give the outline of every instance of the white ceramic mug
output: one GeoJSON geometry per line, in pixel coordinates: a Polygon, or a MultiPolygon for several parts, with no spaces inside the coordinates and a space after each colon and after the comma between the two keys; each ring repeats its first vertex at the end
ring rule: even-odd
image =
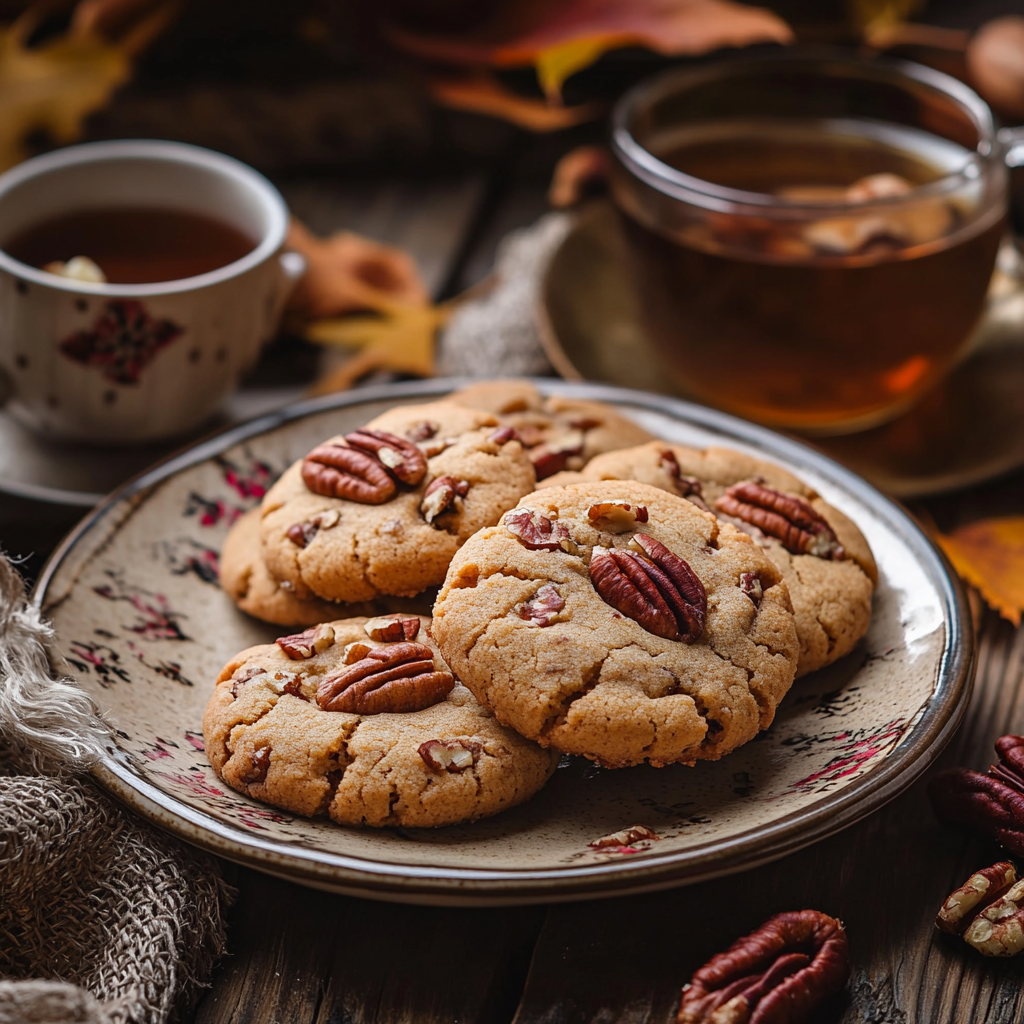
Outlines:
{"type": "Polygon", "coordinates": [[[246,165],[218,153],[178,143],[142,140],[102,142],[71,147],[27,161],[0,176],[0,376],[7,378],[7,410],[36,431],[49,436],[101,442],[132,443],[170,437],[200,425],[235,387],[242,373],[254,363],[264,342],[274,334],[288,294],[305,267],[301,256],[283,251],[289,215],[283,198],[270,182],[246,165]],[[116,207],[144,207],[186,211],[222,221],[256,240],[255,248],[242,258],[213,271],[185,279],[151,284],[97,284],[61,277],[19,262],[2,250],[7,241],[38,223],[68,213],[116,207]]]}

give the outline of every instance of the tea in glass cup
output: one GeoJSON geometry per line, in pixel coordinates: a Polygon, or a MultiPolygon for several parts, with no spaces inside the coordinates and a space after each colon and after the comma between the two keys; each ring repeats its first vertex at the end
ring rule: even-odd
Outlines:
{"type": "Polygon", "coordinates": [[[918,65],[786,54],[776,57],[746,58],[663,76],[627,94],[615,113],[613,194],[623,214],[634,276],[645,324],[681,388],[703,401],[771,425],[824,433],[859,429],[898,414],[943,376],[963,352],[980,317],[1005,224],[1007,171],[987,106],[958,81],[918,65]]]}

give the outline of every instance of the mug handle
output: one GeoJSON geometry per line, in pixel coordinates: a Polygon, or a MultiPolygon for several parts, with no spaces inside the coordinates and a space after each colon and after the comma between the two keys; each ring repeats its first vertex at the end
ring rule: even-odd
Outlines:
{"type": "Polygon", "coordinates": [[[1003,151],[1003,159],[1008,167],[1013,168],[1024,166],[1024,126],[1018,127],[1008,127],[1000,129],[997,134],[997,140],[1003,151]]]}

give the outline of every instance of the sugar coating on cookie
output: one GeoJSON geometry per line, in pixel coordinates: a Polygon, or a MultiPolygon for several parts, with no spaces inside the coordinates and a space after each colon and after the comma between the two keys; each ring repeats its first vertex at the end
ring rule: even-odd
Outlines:
{"type": "Polygon", "coordinates": [[[664,490],[632,482],[598,482],[537,491],[526,497],[496,526],[480,531],[456,555],[434,608],[433,635],[456,675],[506,724],[537,742],[617,768],[646,761],[655,765],[720,758],[768,726],[794,678],[798,649],[790,596],[778,570],[747,535],[664,490]],[[653,540],[686,564],[700,582],[706,597],[705,621],[699,634],[676,640],[653,632],[601,595],[593,576],[596,555],[607,567],[610,550],[627,562],[640,541],[649,548],[653,540]]]}
{"type": "Polygon", "coordinates": [[[412,713],[355,713],[322,709],[317,699],[321,684],[351,669],[369,651],[393,651],[399,643],[424,646],[435,670],[448,670],[429,635],[429,617],[391,616],[406,627],[402,641],[376,641],[369,635],[383,620],[356,618],[335,621],[319,627],[320,638],[296,645],[310,657],[290,657],[279,644],[255,646],[234,657],[222,671],[204,717],[205,748],[216,773],[232,788],[273,806],[305,816],[324,815],[344,825],[438,826],[463,822],[498,813],[529,798],[545,784],[557,765],[557,756],[504,727],[458,681],[438,702],[412,713]]]}
{"type": "MultiPolygon", "coordinates": [[[[450,560],[461,544],[480,528],[496,523],[502,514],[535,486],[535,471],[521,444],[501,428],[493,414],[445,402],[396,407],[373,420],[366,429],[382,431],[420,446],[426,458],[426,473],[414,487],[397,484],[390,499],[374,504],[314,492],[303,478],[303,459],[292,465],[266,495],[261,506],[261,534],[265,564],[273,577],[287,584],[300,599],[315,596],[332,601],[353,602],[371,600],[380,595],[413,596],[443,581],[450,560]],[[455,488],[447,504],[438,502],[437,482],[447,478],[455,488]]],[[[340,436],[327,444],[347,445],[340,436]]]]}
{"type": "Polygon", "coordinates": [[[600,453],[641,444],[653,436],[637,423],[605,403],[562,396],[543,396],[531,381],[514,379],[479,382],[452,393],[449,397],[451,401],[489,411],[497,415],[502,423],[515,429],[536,467],[539,480],[560,471],[579,469],[600,453]]]}
{"type": "Polygon", "coordinates": [[[793,603],[800,646],[798,677],[818,669],[850,653],[870,626],[873,593],[879,574],[865,537],[847,517],[824,501],[815,491],[793,474],[772,463],[724,447],[711,447],[702,450],[658,441],[597,456],[581,472],[564,472],[546,479],[541,486],[563,486],[587,481],[631,479],[697,500],[750,534],[783,573],[793,603]],[[772,489],[804,498],[830,524],[843,549],[844,558],[834,559],[788,551],[783,544],[747,523],[729,519],[715,504],[730,487],[748,480],[759,480],[772,489]]]}

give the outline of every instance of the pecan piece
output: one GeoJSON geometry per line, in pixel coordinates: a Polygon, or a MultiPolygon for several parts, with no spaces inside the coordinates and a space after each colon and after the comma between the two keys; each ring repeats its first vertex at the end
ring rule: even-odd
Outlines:
{"type": "Polygon", "coordinates": [[[439,424],[435,422],[427,420],[422,420],[415,424],[406,431],[406,437],[414,443],[426,441],[434,437],[438,432],[440,428],[439,424]]]}
{"type": "Polygon", "coordinates": [[[423,451],[414,443],[384,431],[365,429],[345,435],[345,440],[352,448],[360,450],[377,459],[400,482],[409,486],[416,486],[421,482],[427,472],[427,458],[423,451]]]}
{"type": "Polygon", "coordinates": [[[321,529],[330,529],[340,521],[340,513],[336,510],[328,510],[313,517],[309,520],[291,525],[286,532],[287,537],[300,548],[305,548],[313,541],[321,529]]]}
{"type": "Polygon", "coordinates": [[[777,914],[752,933],[736,941],[726,952],[717,955],[695,973],[684,989],[676,1024],[744,1024],[752,1020],[760,1024],[803,1024],[825,1000],[841,991],[850,975],[847,937],[840,921],[814,910],[777,914]]]}
{"type": "Polygon", "coordinates": [[[592,849],[624,848],[632,847],[638,843],[647,844],[660,839],[656,832],[646,826],[637,824],[593,841],[588,844],[592,849]]]}
{"type": "Polygon", "coordinates": [[[420,505],[420,510],[428,524],[432,524],[437,517],[445,512],[457,507],[456,502],[457,498],[465,497],[469,489],[469,482],[450,476],[442,476],[434,479],[427,487],[420,505]]]}
{"type": "Polygon", "coordinates": [[[460,773],[471,767],[477,759],[482,748],[478,742],[467,740],[452,740],[446,741],[433,740],[422,743],[418,748],[418,752],[425,764],[433,770],[451,773],[460,773]]]}
{"type": "Polygon", "coordinates": [[[763,588],[759,575],[755,572],[745,572],[740,574],[740,590],[753,602],[755,606],[758,606],[763,595],[763,588]]]}
{"type": "Polygon", "coordinates": [[[436,670],[431,650],[424,645],[411,642],[401,642],[385,647],[371,649],[366,657],[321,680],[316,693],[317,704],[326,711],[339,711],[357,714],[404,713],[419,711],[441,701],[454,688],[454,678],[450,670],[436,670]]]}
{"type": "Polygon", "coordinates": [[[301,633],[278,638],[276,642],[283,652],[292,660],[304,660],[309,659],[326,650],[334,643],[335,634],[333,628],[325,623],[317,626],[311,627],[301,633]]]}
{"type": "Polygon", "coordinates": [[[1024,950],[1024,881],[1018,881],[977,915],[964,932],[963,939],[984,955],[1002,957],[1015,955],[1024,950]]]}
{"type": "Polygon", "coordinates": [[[584,443],[583,431],[573,430],[551,438],[529,449],[528,453],[539,481],[567,468],[572,457],[582,455],[584,443]]]}
{"type": "Polygon", "coordinates": [[[614,501],[594,504],[588,509],[588,518],[595,527],[606,532],[618,534],[634,528],[638,524],[648,523],[648,509],[643,506],[632,506],[626,502],[614,501]]]}
{"type": "Polygon", "coordinates": [[[565,606],[565,601],[561,596],[557,587],[551,583],[545,583],[538,590],[535,595],[519,607],[518,612],[519,616],[533,625],[543,627],[550,626],[565,606]]]}
{"type": "Polygon", "coordinates": [[[710,511],[703,497],[703,486],[701,481],[694,477],[682,475],[681,468],[675,455],[670,449],[665,449],[659,455],[659,465],[664,469],[671,479],[677,493],[705,511],[710,511]]]}
{"type": "Polygon", "coordinates": [[[776,538],[790,553],[811,555],[838,560],[844,557],[845,553],[829,523],[802,497],[773,490],[753,481],[745,481],[731,487],[714,503],[721,512],[755,526],[767,535],[776,538]]]}
{"type": "Polygon", "coordinates": [[[947,898],[934,920],[936,928],[949,934],[962,935],[974,918],[983,910],[1004,895],[1018,881],[1013,864],[1004,860],[976,872],[947,898]]]}
{"type": "Polygon", "coordinates": [[[498,445],[503,445],[512,440],[520,440],[519,436],[514,428],[510,426],[500,426],[493,430],[489,436],[489,441],[498,445]]]}
{"type": "Polygon", "coordinates": [[[596,590],[605,602],[636,621],[649,632],[667,639],[693,643],[704,631],[707,607],[706,593],[702,583],[687,563],[651,537],[639,533],[631,541],[643,554],[594,546],[590,564],[590,575],[596,590]]]}
{"type": "Polygon", "coordinates": [[[371,639],[380,642],[412,641],[416,638],[421,627],[421,623],[419,617],[402,616],[398,614],[368,619],[363,628],[371,639]]]}
{"type": "Polygon", "coordinates": [[[576,547],[566,526],[536,511],[528,509],[520,509],[505,513],[504,526],[518,538],[523,545],[532,550],[543,550],[556,551],[560,549],[575,553],[576,547]]]}
{"type": "Polygon", "coordinates": [[[239,780],[245,784],[253,784],[265,781],[270,765],[270,747],[259,747],[247,758],[248,767],[239,773],[239,780]]]}
{"type": "Polygon", "coordinates": [[[391,499],[396,492],[396,483],[376,458],[356,448],[333,444],[324,444],[313,449],[304,459],[301,470],[303,480],[308,489],[323,496],[347,499],[365,504],[381,504],[391,499]]]}

